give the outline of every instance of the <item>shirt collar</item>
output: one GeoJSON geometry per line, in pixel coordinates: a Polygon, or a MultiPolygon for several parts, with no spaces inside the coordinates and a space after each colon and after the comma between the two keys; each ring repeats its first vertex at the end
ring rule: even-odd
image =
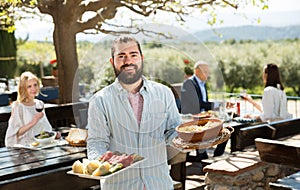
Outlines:
{"type": "Polygon", "coordinates": [[[205,83],[205,81],[200,80],[195,74],[194,76],[199,85],[204,85],[205,83]]]}
{"type": "MultiPolygon", "coordinates": [[[[127,92],[122,86],[120,83],[119,79],[117,78],[116,78],[113,84],[116,88],[118,92],[123,93],[123,92],[127,92]]],[[[148,91],[149,87],[148,87],[149,85],[147,79],[143,76],[142,75],[143,85],[140,90],[139,92],[141,93],[141,92],[145,90],[146,91],[148,91]]]]}

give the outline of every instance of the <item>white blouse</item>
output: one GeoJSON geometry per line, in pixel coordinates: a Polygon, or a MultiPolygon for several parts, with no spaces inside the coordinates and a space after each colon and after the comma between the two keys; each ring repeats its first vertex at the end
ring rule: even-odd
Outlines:
{"type": "Polygon", "coordinates": [[[261,120],[264,121],[272,121],[276,120],[292,118],[292,114],[289,114],[287,110],[287,99],[286,95],[284,91],[274,87],[269,86],[264,89],[264,93],[262,99],[262,104],[263,112],[260,116],[261,120]]]}
{"type": "MultiPolygon", "coordinates": [[[[36,114],[35,106],[27,106],[22,103],[16,102],[15,101],[12,105],[12,114],[9,120],[8,127],[5,138],[5,146],[10,147],[15,145],[16,144],[27,145],[33,142],[34,141],[33,137],[38,134],[42,131],[52,131],[52,127],[47,118],[45,114],[45,112],[43,109],[44,116],[37,122],[35,126],[28,130],[24,135],[17,137],[17,133],[19,129],[20,128],[25,125],[32,121],[33,116],[36,114]]],[[[39,100],[34,100],[37,101],[41,101],[39,100]]]]}

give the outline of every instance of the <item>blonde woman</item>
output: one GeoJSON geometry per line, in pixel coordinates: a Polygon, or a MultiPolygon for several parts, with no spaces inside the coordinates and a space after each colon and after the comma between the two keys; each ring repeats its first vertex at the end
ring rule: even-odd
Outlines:
{"type": "Polygon", "coordinates": [[[46,116],[44,110],[38,113],[35,109],[35,105],[41,100],[35,99],[36,95],[40,92],[40,84],[38,79],[35,75],[30,72],[25,72],[21,74],[20,81],[18,87],[18,93],[17,100],[12,104],[12,108],[11,117],[10,116],[8,127],[5,138],[5,146],[10,147],[16,145],[14,144],[28,145],[34,141],[33,139],[34,135],[38,134],[42,131],[52,131],[52,127],[49,122],[46,116]]]}

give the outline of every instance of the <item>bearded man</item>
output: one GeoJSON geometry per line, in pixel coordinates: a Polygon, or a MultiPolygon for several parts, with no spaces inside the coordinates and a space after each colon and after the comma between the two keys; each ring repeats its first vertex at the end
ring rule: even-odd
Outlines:
{"type": "Polygon", "coordinates": [[[173,184],[169,172],[167,161],[166,145],[170,140],[176,136],[175,127],[181,123],[181,118],[177,109],[175,100],[171,91],[168,87],[156,82],[148,80],[143,76],[143,64],[144,57],[139,42],[134,38],[130,36],[122,36],[113,41],[110,62],[113,66],[116,77],[115,81],[110,85],[97,92],[91,99],[89,104],[88,119],[88,129],[87,150],[89,159],[97,159],[107,151],[117,151],[129,154],[135,153],[145,158],[144,161],[135,167],[123,171],[106,179],[101,185],[102,190],[110,189],[151,190],[156,190],[158,189],[169,190],[173,189],[173,184]]]}

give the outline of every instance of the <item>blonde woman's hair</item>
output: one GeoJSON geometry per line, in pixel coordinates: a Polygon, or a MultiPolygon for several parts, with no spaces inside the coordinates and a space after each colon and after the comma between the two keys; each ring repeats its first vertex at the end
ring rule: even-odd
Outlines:
{"type": "Polygon", "coordinates": [[[28,100],[27,85],[27,81],[34,79],[38,84],[38,92],[39,94],[40,86],[40,82],[36,75],[28,71],[27,71],[21,74],[19,83],[18,88],[18,94],[17,101],[23,103],[27,101],[28,100]]]}

